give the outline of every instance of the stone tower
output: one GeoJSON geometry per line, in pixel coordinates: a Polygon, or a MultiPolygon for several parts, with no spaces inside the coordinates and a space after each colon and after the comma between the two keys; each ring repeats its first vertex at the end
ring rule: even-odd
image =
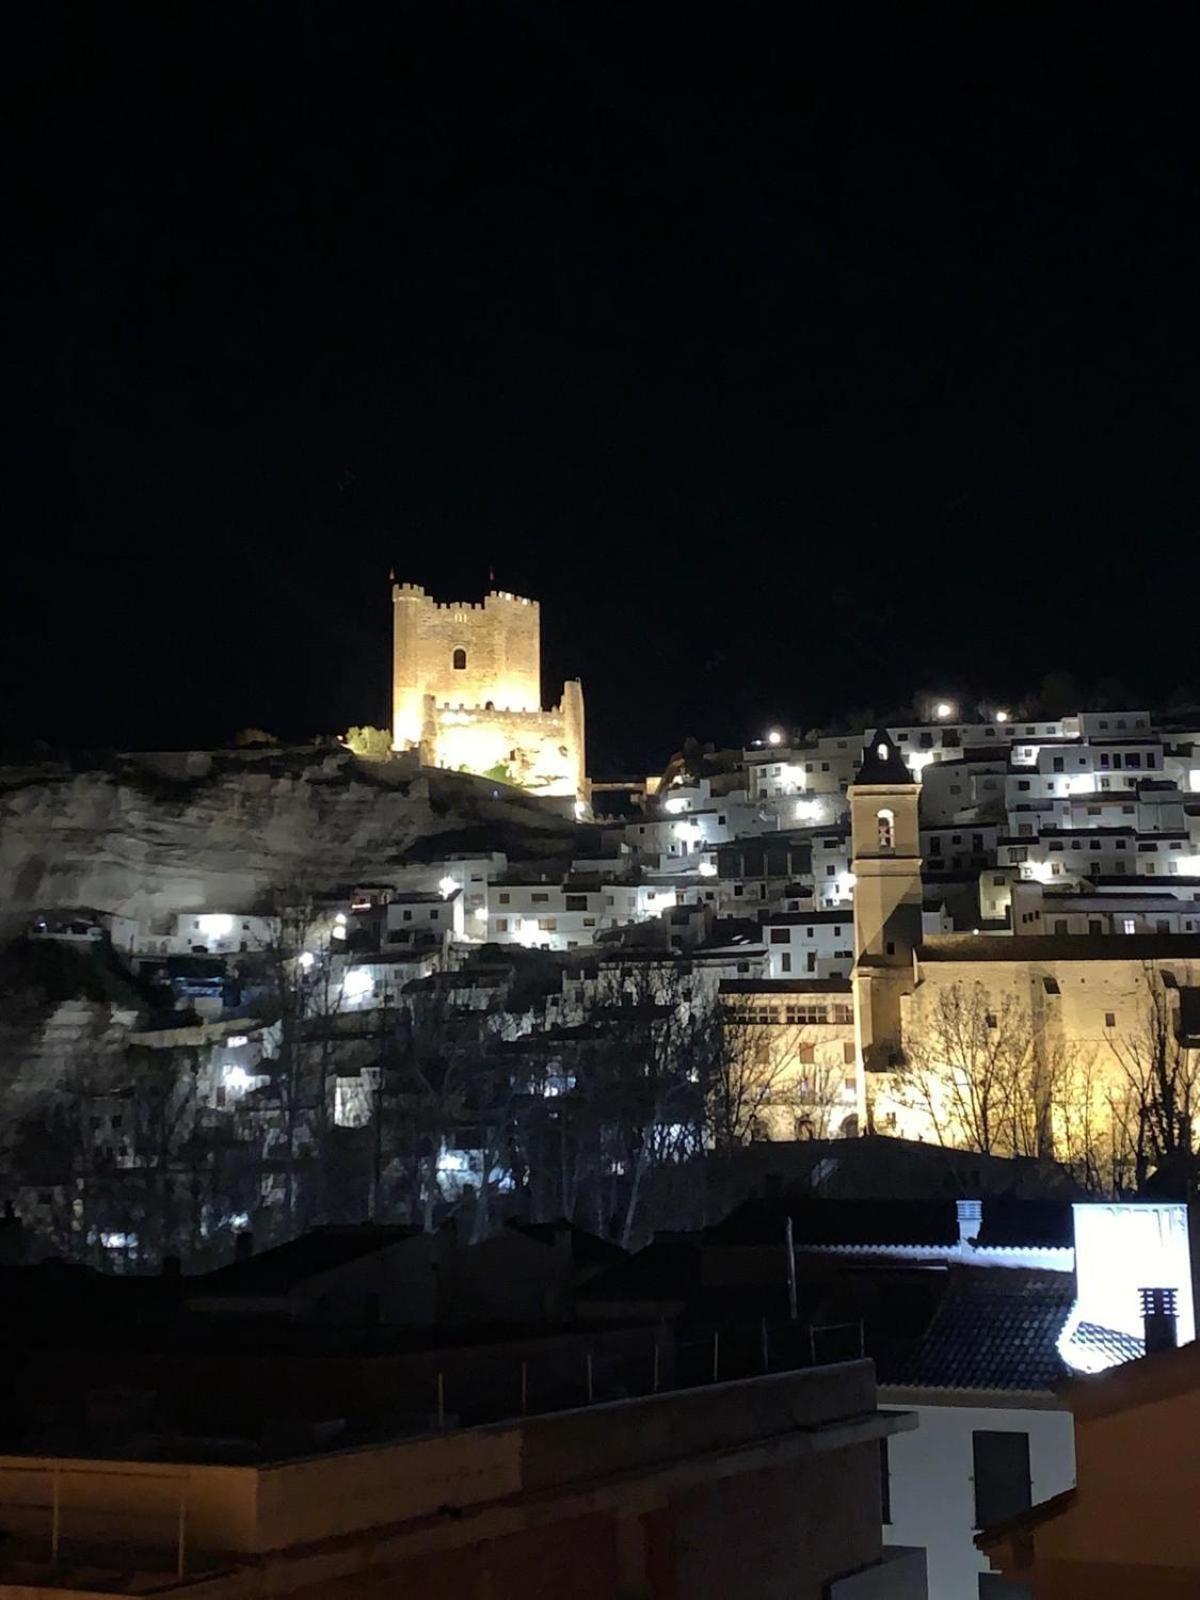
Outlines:
{"type": "Polygon", "coordinates": [[[394,621],[393,672],[393,745],[400,750],[421,742],[425,696],[432,695],[436,705],[472,709],[490,708],[519,712],[541,711],[539,603],[495,590],[479,602],[437,602],[416,584],[394,584],[392,592],[394,621]]]}
{"type": "Polygon", "coordinates": [[[854,873],[855,965],[853,979],[857,1038],[861,1065],[868,1072],[897,1065],[900,1048],[900,997],[913,987],[914,953],[922,937],[922,889],[918,806],[920,790],[886,729],[879,729],[868,742],[860,769],[848,792],[852,832],[852,869],[854,873]]]}
{"type": "Polygon", "coordinates": [[[568,681],[558,707],[542,710],[540,675],[540,610],[538,602],[501,591],[490,591],[481,602],[437,602],[418,585],[399,582],[393,585],[393,749],[419,749],[423,764],[467,771],[509,782],[550,798],[570,798],[580,813],[590,802],[584,755],[584,716],[582,690],[578,680],[568,681]]]}

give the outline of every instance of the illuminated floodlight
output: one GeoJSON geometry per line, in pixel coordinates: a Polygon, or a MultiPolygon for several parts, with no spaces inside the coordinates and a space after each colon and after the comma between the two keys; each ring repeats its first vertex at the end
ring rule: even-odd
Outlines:
{"type": "Polygon", "coordinates": [[[587,812],[587,803],[582,799],[576,799],[574,803],[574,816],[577,821],[583,820],[586,816],[587,812]]]}
{"type": "Polygon", "coordinates": [[[298,962],[302,970],[306,971],[310,971],[313,967],[315,963],[315,957],[313,953],[309,951],[304,951],[299,955],[298,962]]]}
{"type": "Polygon", "coordinates": [[[877,747],[877,755],[881,761],[886,761],[888,757],[888,748],[887,744],[881,742],[877,747]]]}
{"type": "Polygon", "coordinates": [[[814,821],[818,819],[821,811],[820,803],[814,799],[803,799],[796,802],[794,813],[796,820],[800,821],[809,820],[814,821]]]}
{"type": "Polygon", "coordinates": [[[934,707],[934,714],[937,720],[946,720],[950,718],[954,715],[954,707],[952,703],[945,701],[938,701],[934,707]]]}
{"type": "Polygon", "coordinates": [[[1005,710],[999,710],[995,712],[995,721],[1000,724],[1008,722],[1010,718],[1009,712],[1005,710]]]}
{"type": "Polygon", "coordinates": [[[334,921],[336,925],[344,927],[347,922],[347,916],[345,912],[338,911],[335,916],[334,921]]]}
{"type": "Polygon", "coordinates": [[[228,936],[233,930],[233,916],[225,914],[202,914],[197,919],[199,932],[206,937],[221,938],[228,936]]]}
{"type": "Polygon", "coordinates": [[[248,1036],[239,1034],[229,1036],[225,1042],[228,1048],[232,1048],[245,1047],[248,1042],[248,1036]]]}
{"type": "Polygon", "coordinates": [[[227,1093],[237,1095],[244,1094],[251,1086],[251,1076],[244,1068],[239,1065],[226,1066],[223,1075],[223,1085],[227,1093]]]}
{"type": "Polygon", "coordinates": [[[715,863],[706,860],[701,862],[698,868],[700,875],[707,877],[714,877],[717,873],[717,867],[715,863]]]}
{"type": "Polygon", "coordinates": [[[771,746],[778,746],[782,744],[783,740],[783,733],[778,729],[772,729],[767,733],[766,742],[771,746]]]}
{"type": "Polygon", "coordinates": [[[370,972],[362,968],[351,968],[345,975],[342,982],[342,990],[345,997],[349,1000],[360,999],[371,993],[374,987],[374,981],[370,972]]]}
{"type": "Polygon", "coordinates": [[[442,877],[439,881],[438,887],[439,891],[443,898],[449,898],[459,886],[454,878],[447,875],[442,877]]]}
{"type": "Polygon", "coordinates": [[[478,907],[475,911],[475,918],[481,922],[486,923],[488,919],[488,912],[486,908],[482,907],[478,907]]]}
{"type": "Polygon", "coordinates": [[[676,815],[687,810],[687,801],[682,798],[677,797],[668,799],[665,803],[665,809],[669,814],[676,815]]]}

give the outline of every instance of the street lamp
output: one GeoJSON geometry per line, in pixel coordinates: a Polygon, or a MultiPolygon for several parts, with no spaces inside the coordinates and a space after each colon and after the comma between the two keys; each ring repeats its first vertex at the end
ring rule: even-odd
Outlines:
{"type": "Polygon", "coordinates": [[[780,746],[783,740],[783,734],[779,729],[773,728],[767,733],[767,743],[772,746],[780,746]]]}

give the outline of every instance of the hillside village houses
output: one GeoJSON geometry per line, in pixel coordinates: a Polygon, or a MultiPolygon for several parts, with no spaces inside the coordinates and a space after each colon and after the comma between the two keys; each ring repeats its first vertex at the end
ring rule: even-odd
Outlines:
{"type": "MultiPolygon", "coordinates": [[[[538,608],[511,595],[491,595],[482,607],[439,606],[410,585],[395,588],[394,737],[404,763],[448,761],[470,729],[486,753],[472,769],[485,796],[508,783],[557,819],[553,846],[540,837],[425,833],[409,850],[375,862],[369,880],[275,904],[207,904],[148,918],[48,905],[29,928],[33,939],[87,945],[106,939],[139,979],[156,982],[182,1015],[139,1020],[138,1047],[200,1057],[203,1098],[265,1117],[263,1078],[233,1055],[277,1063],[296,1039],[320,1036],[320,1085],[303,1102],[275,1103],[272,1139],[295,1155],[301,1121],[366,1126],[380,1109],[379,1042],[394,1027],[469,1018],[493,1040],[543,1042],[517,1053],[527,1094],[532,1060],[568,1095],[575,1083],[568,1058],[583,1036],[715,1016],[725,1023],[723,1075],[740,1078],[738,1138],[786,1139],[877,1131],[1011,1152],[1057,1152],[1082,1118],[1090,1148],[1157,1019],[1192,1077],[1200,1035],[1200,729],[1132,710],[1024,720],[997,708],[970,722],[939,701],[922,721],[794,741],[778,729],[729,760],[673,761],[662,780],[598,786],[594,800],[618,813],[597,816],[582,765],[582,693],[577,684],[557,712],[540,711],[538,608]],[[500,732],[519,742],[492,764],[500,732]]],[[[503,1156],[484,1156],[478,1129],[438,1132],[448,1173],[503,1173],[503,1156]]],[[[53,1026],[79,1031],[67,1007],[53,1026]]]]}

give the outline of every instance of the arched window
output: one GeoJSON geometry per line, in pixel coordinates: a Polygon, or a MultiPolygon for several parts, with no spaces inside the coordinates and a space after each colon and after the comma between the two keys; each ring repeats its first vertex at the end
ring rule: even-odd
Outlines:
{"type": "Polygon", "coordinates": [[[467,663],[466,650],[460,647],[454,650],[452,660],[452,665],[454,670],[465,670],[467,663]]]}
{"type": "Polygon", "coordinates": [[[877,830],[878,850],[883,851],[890,851],[894,849],[894,813],[889,809],[881,809],[877,814],[877,830]]]}

